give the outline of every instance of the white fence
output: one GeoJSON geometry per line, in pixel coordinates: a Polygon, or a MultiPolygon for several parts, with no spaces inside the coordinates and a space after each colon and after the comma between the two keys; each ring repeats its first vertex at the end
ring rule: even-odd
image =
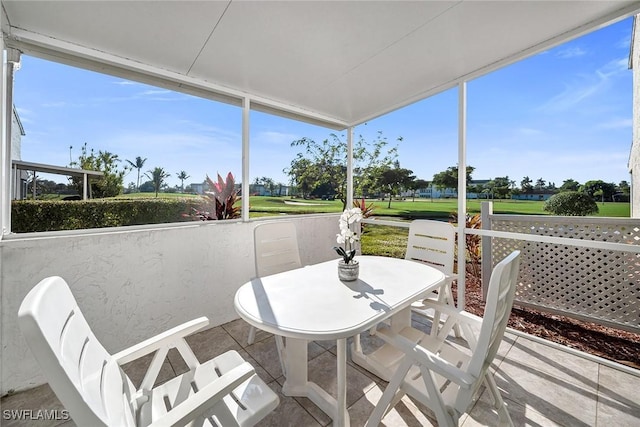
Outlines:
{"type": "Polygon", "coordinates": [[[483,230],[492,230],[488,233],[483,233],[483,283],[488,283],[488,275],[492,267],[516,248],[522,252],[519,282],[515,304],[633,332],[640,333],[640,231],[639,219],[621,218],[536,216],[526,215],[491,215],[488,203],[483,212],[483,230]],[[501,232],[529,235],[511,238],[495,237],[501,232]]]}

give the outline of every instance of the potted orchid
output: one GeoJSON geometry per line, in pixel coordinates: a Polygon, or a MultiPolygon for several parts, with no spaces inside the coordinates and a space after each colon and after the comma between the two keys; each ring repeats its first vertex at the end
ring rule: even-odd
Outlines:
{"type": "Polygon", "coordinates": [[[340,232],[337,236],[337,242],[343,246],[337,246],[333,248],[342,258],[339,262],[338,267],[339,279],[348,281],[357,280],[359,272],[359,265],[358,261],[354,259],[356,252],[355,244],[359,239],[358,232],[351,229],[357,227],[355,224],[362,220],[362,212],[360,208],[356,207],[350,209],[345,209],[339,220],[339,226],[340,232]]]}

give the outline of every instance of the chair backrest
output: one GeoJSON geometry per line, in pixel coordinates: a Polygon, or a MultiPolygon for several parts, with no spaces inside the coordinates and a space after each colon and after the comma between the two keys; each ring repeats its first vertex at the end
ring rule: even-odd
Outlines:
{"type": "Polygon", "coordinates": [[[514,251],[494,267],[490,280],[481,329],[477,339],[476,347],[466,370],[477,379],[475,387],[461,391],[456,402],[456,406],[460,405],[461,412],[465,411],[475,392],[481,383],[497,352],[504,334],[513,304],[518,277],[520,258],[520,251],[514,251]]]}
{"type": "Polygon", "coordinates": [[[133,413],[135,409],[124,396],[133,396],[135,389],[129,379],[122,371],[116,362],[95,337],[78,306],[67,284],[62,278],[53,276],[44,279],[32,289],[24,299],[18,312],[20,328],[32,352],[47,378],[50,385],[77,425],[106,426],[118,425],[127,426],[135,425],[133,413]]]}
{"type": "Polygon", "coordinates": [[[281,221],[275,221],[262,223],[256,226],[254,230],[255,265],[257,277],[261,277],[301,267],[302,266],[299,253],[295,224],[291,222],[281,221]]]}
{"type": "Polygon", "coordinates": [[[449,275],[453,275],[455,239],[455,228],[450,224],[444,221],[424,220],[413,220],[410,225],[405,259],[412,260],[425,263],[449,275]]]}

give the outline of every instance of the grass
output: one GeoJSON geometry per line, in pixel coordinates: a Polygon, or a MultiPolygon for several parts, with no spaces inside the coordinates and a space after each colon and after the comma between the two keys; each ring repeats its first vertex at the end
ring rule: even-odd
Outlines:
{"type": "Polygon", "coordinates": [[[408,238],[408,229],[391,226],[368,224],[364,224],[364,229],[361,238],[362,255],[376,255],[400,258],[404,258],[406,250],[408,238]]]}
{"type": "MultiPolygon", "coordinates": [[[[436,218],[447,219],[451,213],[457,211],[457,199],[418,199],[414,201],[409,199],[402,201],[392,201],[390,209],[387,201],[376,200],[367,202],[375,205],[374,215],[379,216],[400,217],[405,219],[426,218],[436,218]]],[[[337,213],[342,211],[342,204],[339,200],[331,201],[292,199],[284,197],[252,196],[250,200],[250,209],[252,213],[280,213],[291,214],[324,213],[332,212],[337,213]],[[306,205],[294,205],[285,203],[285,201],[304,203],[306,205]]],[[[493,200],[493,213],[501,214],[548,215],[543,209],[544,201],[493,200]]],[[[599,213],[593,216],[610,217],[630,217],[630,203],[598,203],[599,213]]],[[[481,202],[477,200],[467,200],[467,209],[468,213],[480,213],[481,202]]]]}
{"type": "MultiPolygon", "coordinates": [[[[451,213],[457,211],[457,199],[405,199],[407,200],[393,200],[389,209],[387,200],[368,200],[367,203],[373,203],[375,207],[374,214],[380,217],[397,217],[405,219],[427,218],[434,219],[448,219],[451,213]]],[[[336,213],[342,212],[342,202],[338,200],[314,200],[294,199],[287,197],[250,196],[250,216],[254,217],[287,214],[336,213]]],[[[549,215],[543,209],[544,202],[540,201],[508,200],[493,200],[493,213],[502,214],[549,215]]],[[[606,217],[630,217],[630,203],[598,202],[599,213],[593,216],[606,217]]],[[[117,196],[116,199],[127,199],[156,198],[155,193],[130,193],[117,196]]],[[[178,193],[159,193],[157,198],[196,198],[201,196],[192,194],[178,193]]],[[[467,200],[467,212],[472,213],[479,213],[481,208],[481,200],[467,200]]],[[[58,195],[44,195],[41,197],[50,200],[57,199],[58,195]]]]}
{"type": "MultiPolygon", "coordinates": [[[[156,198],[155,192],[147,193],[140,193],[134,193],[122,194],[113,198],[118,199],[139,199],[156,198]]],[[[180,198],[195,198],[200,197],[199,195],[183,193],[167,193],[159,192],[157,198],[173,199],[180,198]]]]}

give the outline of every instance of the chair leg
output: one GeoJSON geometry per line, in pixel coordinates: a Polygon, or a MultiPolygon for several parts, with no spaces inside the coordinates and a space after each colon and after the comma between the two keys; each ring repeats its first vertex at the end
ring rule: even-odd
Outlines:
{"type": "Polygon", "coordinates": [[[253,326],[250,326],[249,336],[247,341],[249,345],[253,344],[255,340],[256,330],[257,329],[253,326]]]}
{"type": "MultiPolygon", "coordinates": [[[[455,307],[453,295],[451,288],[451,283],[449,283],[445,288],[444,297],[445,295],[445,303],[455,307]]],[[[454,332],[454,336],[457,338],[461,338],[462,337],[462,333],[459,325],[458,324],[454,324],[453,328],[454,332]]]]}
{"type": "Polygon", "coordinates": [[[285,361],[286,357],[286,347],[285,345],[284,338],[281,336],[276,335],[275,338],[278,354],[281,367],[283,375],[287,377],[286,369],[286,365],[285,361]]]}
{"type": "Polygon", "coordinates": [[[413,363],[409,357],[404,357],[391,379],[374,409],[367,421],[364,427],[377,427],[386,413],[390,410],[390,403],[393,401],[396,394],[400,389],[400,387],[413,363]]]}
{"type": "Polygon", "coordinates": [[[491,374],[487,373],[485,376],[485,382],[489,391],[492,396],[494,403],[494,408],[498,411],[499,421],[499,425],[504,426],[514,427],[514,425],[506,406],[493,377],[491,374]]]}

